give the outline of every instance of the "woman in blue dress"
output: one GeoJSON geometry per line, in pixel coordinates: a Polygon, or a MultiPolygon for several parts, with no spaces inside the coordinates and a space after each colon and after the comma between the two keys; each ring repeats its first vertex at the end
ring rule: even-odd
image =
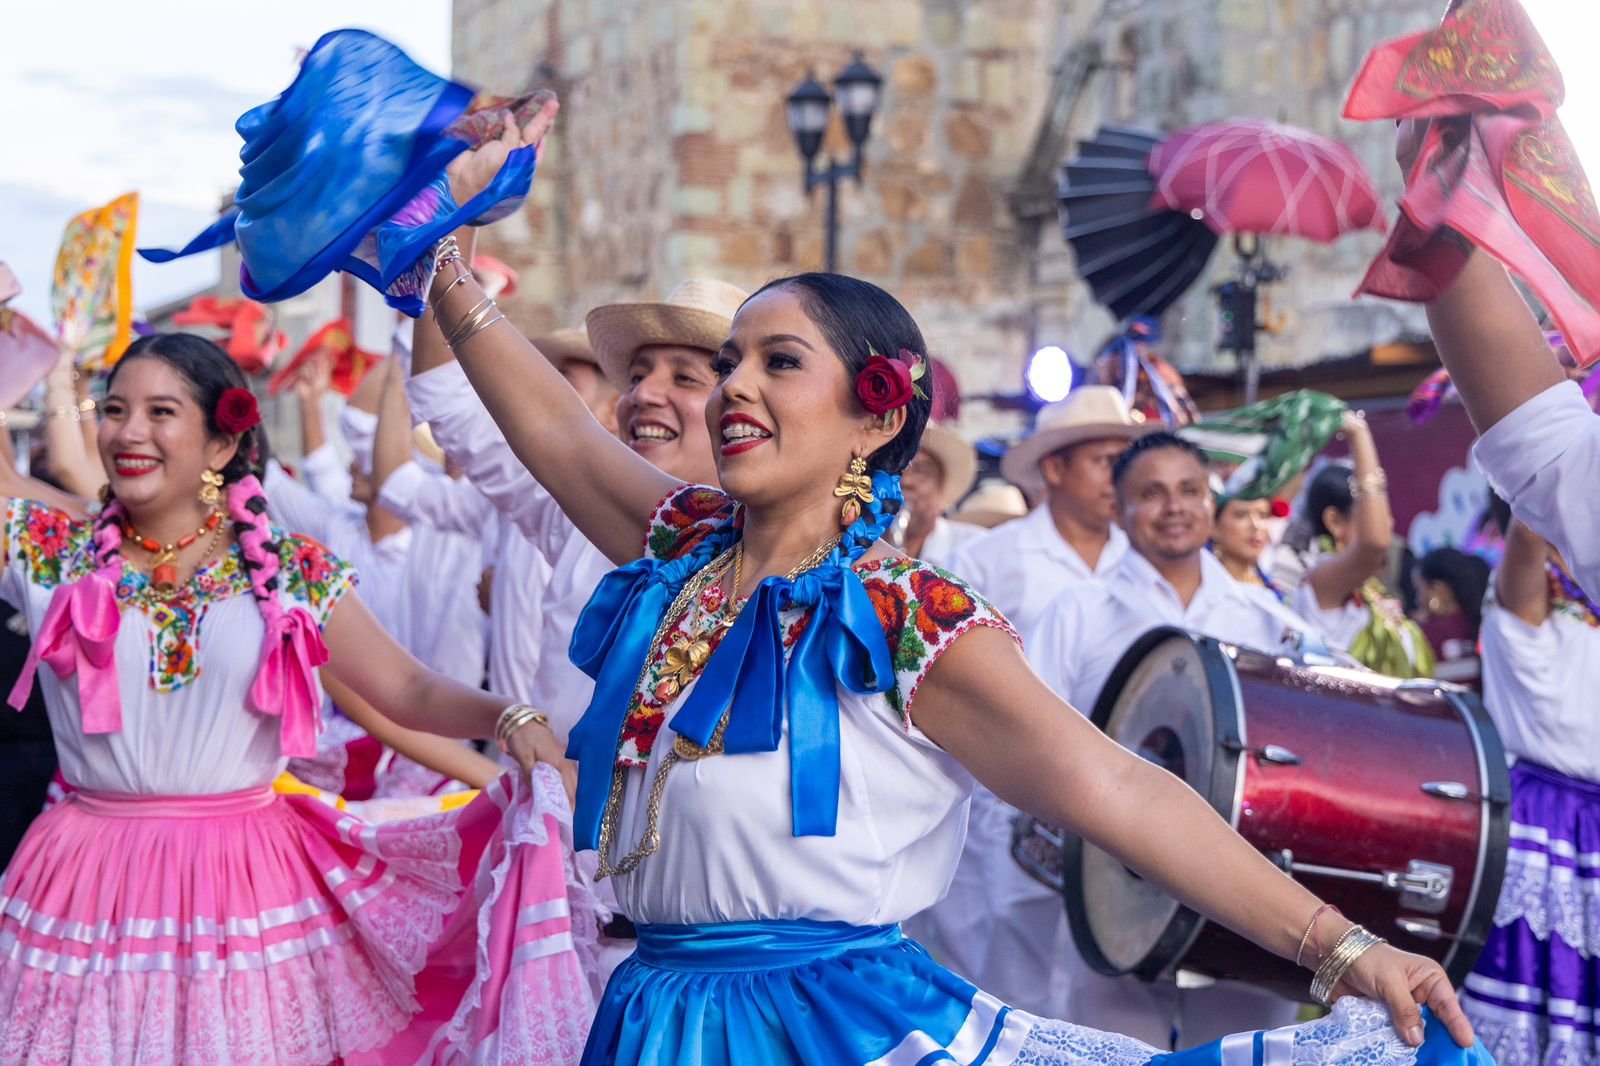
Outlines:
{"type": "MultiPolygon", "coordinates": [[[[1308,967],[1324,998],[1369,997],[1305,1027],[1237,1037],[1194,1053],[1220,1061],[1403,1061],[1460,1054],[1473,1038],[1442,968],[1353,926],[1265,860],[1179,780],[1116,745],[1037,680],[1006,621],[957,578],[898,554],[879,539],[899,504],[898,473],[916,452],[933,390],[918,326],[887,292],[850,277],[814,273],[773,281],[745,302],[714,365],[720,380],[706,411],[722,489],[680,485],[605,432],[555,370],[492,308],[449,240],[443,244],[418,345],[448,343],[521,459],[595,544],[620,565],[598,588],[572,639],[573,658],[597,680],[595,695],[568,748],[580,767],[575,826],[579,847],[595,847],[640,935],[637,954],[611,978],[590,1038],[586,1062],[704,1063],[1147,1062],[1159,1052],[1130,1040],[1014,1012],[932,961],[897,925],[942,896],[959,854],[973,780],[1047,821],[1067,825],[1207,916],[1308,967]]],[[[555,114],[548,106],[527,127],[458,160],[452,171],[459,203],[497,171],[506,151],[540,139],[555,114]]]]}

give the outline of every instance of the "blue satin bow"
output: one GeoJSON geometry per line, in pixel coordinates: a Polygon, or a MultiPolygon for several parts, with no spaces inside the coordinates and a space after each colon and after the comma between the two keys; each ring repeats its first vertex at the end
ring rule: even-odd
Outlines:
{"type": "MultiPolygon", "coordinates": [[[[775,751],[782,739],[785,714],[789,725],[793,834],[830,836],[836,831],[840,776],[840,741],[836,683],[861,694],[888,691],[895,682],[891,653],[873,604],[851,566],[885,531],[901,500],[898,476],[879,472],[873,474],[874,499],[824,563],[790,581],[778,576],[762,581],[704,669],[700,682],[670,724],[673,731],[705,747],[726,712],[725,750],[730,754],[775,751]],[[812,617],[786,662],[781,612],[792,607],[812,609],[812,617]]],[[[642,558],[612,572],[600,583],[575,627],[569,653],[575,664],[597,681],[589,708],[570,734],[567,755],[580,763],[574,832],[578,849],[596,849],[622,727],[657,626],[686,581],[736,540],[731,519],[684,557],[670,562],[642,558]]]]}

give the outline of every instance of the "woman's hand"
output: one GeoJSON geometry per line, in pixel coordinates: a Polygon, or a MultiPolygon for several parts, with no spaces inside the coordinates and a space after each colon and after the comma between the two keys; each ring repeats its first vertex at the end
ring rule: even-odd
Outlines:
{"type": "Polygon", "coordinates": [[[525,773],[530,773],[537,763],[549,764],[560,772],[570,803],[575,803],[575,793],[577,781],[577,765],[564,757],[564,748],[549,727],[538,722],[534,722],[515,730],[507,740],[507,752],[519,765],[525,773]]]}
{"type": "Polygon", "coordinates": [[[1424,1037],[1419,1005],[1427,1005],[1460,1047],[1471,1047],[1475,1038],[1471,1025],[1460,1006],[1445,971],[1432,959],[1402,951],[1384,942],[1361,954],[1334,991],[1334,1000],[1347,995],[1361,995],[1383,1002],[1391,1013],[1396,1031],[1411,1046],[1419,1045],[1424,1037]]]}
{"type": "Polygon", "coordinates": [[[297,397],[302,404],[319,403],[332,387],[333,358],[325,353],[319,353],[311,358],[301,369],[294,379],[292,384],[297,397]]]}
{"type": "Polygon", "coordinates": [[[526,124],[519,128],[513,116],[507,111],[501,136],[457,157],[448,167],[451,195],[457,204],[464,204],[485,188],[499,171],[511,151],[527,146],[539,146],[553,125],[560,103],[552,96],[526,124]]]}
{"type": "Polygon", "coordinates": [[[1340,432],[1348,441],[1360,437],[1371,438],[1371,430],[1364,416],[1360,411],[1353,409],[1347,409],[1342,415],[1340,432]]]}

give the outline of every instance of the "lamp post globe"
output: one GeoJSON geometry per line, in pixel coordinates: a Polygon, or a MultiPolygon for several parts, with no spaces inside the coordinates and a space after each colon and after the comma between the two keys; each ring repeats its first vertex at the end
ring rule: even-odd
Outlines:
{"type": "Polygon", "coordinates": [[[857,50],[852,61],[836,78],[834,83],[835,95],[851,142],[859,150],[868,138],[872,121],[881,97],[882,77],[866,64],[862,53],[857,50]]]}
{"type": "Polygon", "coordinates": [[[786,99],[786,113],[788,125],[795,139],[798,150],[809,168],[820,149],[828,123],[832,102],[830,94],[811,74],[786,99]]]}

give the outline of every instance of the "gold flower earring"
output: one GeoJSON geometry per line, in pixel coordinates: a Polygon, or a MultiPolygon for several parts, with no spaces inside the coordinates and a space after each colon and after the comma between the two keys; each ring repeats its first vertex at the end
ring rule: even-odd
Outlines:
{"type": "Polygon", "coordinates": [[[209,469],[202,472],[201,479],[203,484],[198,493],[198,498],[203,505],[214,508],[221,502],[221,489],[224,484],[224,478],[220,473],[209,469]]]}
{"type": "Polygon", "coordinates": [[[842,528],[848,529],[861,515],[863,505],[871,505],[875,500],[872,490],[872,482],[865,461],[859,457],[853,457],[850,463],[848,472],[842,475],[835,489],[835,496],[844,500],[840,519],[842,528]]]}

